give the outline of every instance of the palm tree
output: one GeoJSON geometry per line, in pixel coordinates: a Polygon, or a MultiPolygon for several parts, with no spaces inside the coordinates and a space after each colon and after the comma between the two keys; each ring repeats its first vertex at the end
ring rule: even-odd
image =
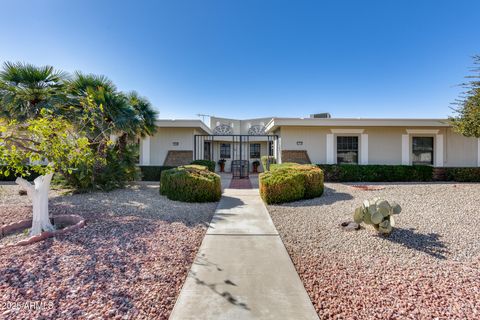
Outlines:
{"type": "Polygon", "coordinates": [[[156,131],[155,121],[157,117],[158,112],[154,110],[151,104],[146,97],[140,97],[137,92],[133,91],[127,94],[127,98],[130,106],[134,109],[135,117],[135,122],[132,127],[134,128],[134,133],[139,136],[143,137],[147,135],[151,135],[156,131]]]}
{"type": "Polygon", "coordinates": [[[119,137],[118,141],[120,152],[124,151],[129,139],[139,137],[143,137],[147,135],[153,135],[156,129],[155,122],[158,113],[153,109],[150,102],[146,98],[139,96],[137,92],[132,91],[125,96],[128,102],[129,108],[133,112],[133,116],[129,117],[124,125],[125,129],[119,137]]]}
{"type": "Polygon", "coordinates": [[[55,69],[51,66],[44,66],[38,67],[31,64],[21,63],[4,62],[3,68],[0,72],[0,114],[8,119],[15,119],[19,121],[23,121],[37,117],[43,108],[57,111],[62,107],[66,100],[65,87],[65,83],[68,78],[68,74],[60,70],[55,69]]]}
{"type": "MultiPolygon", "coordinates": [[[[71,103],[79,108],[76,108],[78,112],[83,112],[82,106],[82,99],[88,96],[92,97],[96,105],[101,106],[103,125],[97,124],[98,130],[103,130],[105,138],[113,134],[125,140],[129,137],[152,135],[155,129],[155,121],[157,113],[151,106],[150,102],[145,98],[139,96],[136,92],[132,92],[125,94],[118,92],[116,86],[105,76],[76,72],[73,79],[69,84],[69,90],[75,102],[71,103]]],[[[78,115],[73,116],[78,118],[78,115]]],[[[93,133],[98,135],[98,132],[93,133]]]]}
{"type": "Polygon", "coordinates": [[[152,135],[155,130],[155,121],[157,113],[151,106],[150,102],[146,99],[133,92],[126,94],[119,92],[113,82],[103,75],[86,74],[77,71],[69,85],[69,89],[72,99],[73,111],[71,115],[73,119],[80,119],[85,111],[85,98],[93,99],[94,104],[98,106],[101,114],[99,121],[94,125],[95,129],[90,134],[91,138],[97,141],[91,141],[92,145],[97,145],[97,153],[101,155],[105,154],[107,143],[112,135],[118,137],[117,145],[120,159],[124,159],[127,143],[138,136],[152,135]]]}

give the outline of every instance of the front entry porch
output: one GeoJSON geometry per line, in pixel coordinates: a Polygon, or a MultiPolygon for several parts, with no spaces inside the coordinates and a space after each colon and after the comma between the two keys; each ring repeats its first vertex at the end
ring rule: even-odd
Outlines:
{"type": "Polygon", "coordinates": [[[247,178],[252,173],[261,172],[267,170],[271,163],[270,157],[277,158],[278,152],[278,136],[274,135],[194,135],[194,145],[193,160],[210,160],[216,163],[216,171],[229,173],[236,179],[247,178]],[[266,164],[267,168],[263,168],[261,161],[261,156],[269,156],[266,164]],[[221,162],[223,162],[223,171],[222,168],[221,162]]]}

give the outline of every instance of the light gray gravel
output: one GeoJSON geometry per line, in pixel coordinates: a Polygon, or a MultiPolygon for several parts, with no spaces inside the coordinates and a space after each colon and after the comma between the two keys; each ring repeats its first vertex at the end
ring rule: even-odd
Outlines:
{"type": "Polygon", "coordinates": [[[351,185],[327,183],[324,196],[314,199],[267,207],[321,318],[339,317],[378,318],[433,318],[437,317],[478,319],[480,315],[480,222],[480,184],[374,184],[385,188],[377,191],[366,191],[355,189],[351,185]],[[390,237],[380,237],[370,225],[359,231],[345,232],[338,227],[341,222],[351,220],[354,208],[364,200],[379,197],[398,202],[404,210],[396,217],[396,226],[390,237]]]}
{"type": "MultiPolygon", "coordinates": [[[[168,200],[165,196],[159,195],[159,184],[152,182],[138,182],[124,189],[120,189],[109,192],[96,192],[71,195],[68,190],[51,190],[49,196],[49,205],[57,211],[64,210],[74,214],[78,211],[85,215],[99,215],[120,216],[139,215],[143,217],[160,218],[164,221],[171,222],[177,221],[189,225],[208,224],[216,207],[216,203],[186,203],[168,200]]],[[[21,188],[17,185],[0,185],[0,225],[17,221],[21,211],[25,211],[24,217],[31,218],[31,200],[26,196],[21,196],[17,193],[21,188]],[[7,208],[15,207],[15,215],[6,214],[7,208]]]]}

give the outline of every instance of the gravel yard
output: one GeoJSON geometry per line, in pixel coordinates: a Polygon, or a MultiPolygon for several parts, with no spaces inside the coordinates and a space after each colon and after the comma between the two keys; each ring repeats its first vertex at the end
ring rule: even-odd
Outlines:
{"type": "MultiPolygon", "coordinates": [[[[0,249],[0,318],[29,319],[44,317],[64,319],[81,318],[91,319],[104,318],[167,319],[170,313],[216,207],[216,203],[192,204],[171,201],[158,194],[158,184],[144,183],[108,193],[65,195],[58,191],[51,191],[50,209],[53,214],[79,214],[87,219],[86,227],[70,234],[23,247],[0,249]],[[43,303],[43,311],[29,307],[25,303],[43,303]]],[[[19,186],[11,185],[0,185],[0,225],[31,217],[30,201],[27,197],[18,195],[19,186]]]]}
{"type": "Polygon", "coordinates": [[[327,184],[325,195],[320,198],[267,207],[321,319],[333,318],[344,319],[480,319],[480,213],[480,184],[396,184],[374,185],[384,189],[375,191],[358,190],[347,184],[327,184]],[[370,225],[361,230],[347,232],[338,228],[341,222],[351,220],[354,207],[361,205],[362,200],[380,197],[400,203],[403,210],[396,218],[396,226],[390,237],[380,237],[370,225]]]}

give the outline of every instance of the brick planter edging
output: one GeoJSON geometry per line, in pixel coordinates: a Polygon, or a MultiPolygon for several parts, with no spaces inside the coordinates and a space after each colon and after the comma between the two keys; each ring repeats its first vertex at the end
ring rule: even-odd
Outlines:
{"type": "MultiPolygon", "coordinates": [[[[3,246],[0,246],[0,249],[9,247],[18,246],[23,246],[27,245],[44,240],[48,238],[53,237],[58,235],[62,235],[68,232],[79,229],[85,226],[85,221],[82,216],[76,215],[59,215],[53,217],[53,220],[57,222],[70,224],[72,224],[60,230],[49,231],[45,231],[39,234],[20,241],[16,243],[3,246]]],[[[0,236],[2,237],[9,234],[19,230],[31,227],[33,219],[27,219],[23,220],[9,224],[0,227],[0,236]]]]}

